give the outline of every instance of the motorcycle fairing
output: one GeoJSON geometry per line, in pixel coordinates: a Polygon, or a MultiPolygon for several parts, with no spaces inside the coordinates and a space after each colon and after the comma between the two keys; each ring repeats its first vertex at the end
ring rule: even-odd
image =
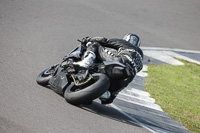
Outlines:
{"type": "Polygon", "coordinates": [[[58,93],[61,94],[63,94],[64,89],[67,85],[68,84],[68,80],[66,76],[66,72],[64,72],[62,67],[58,67],[58,69],[51,79],[50,78],[49,83],[52,89],[58,93]]]}
{"type": "Polygon", "coordinates": [[[65,56],[63,60],[65,60],[71,57],[75,58],[80,59],[83,53],[84,49],[84,47],[80,44],[79,46],[72,51],[66,56],[65,56]]]}

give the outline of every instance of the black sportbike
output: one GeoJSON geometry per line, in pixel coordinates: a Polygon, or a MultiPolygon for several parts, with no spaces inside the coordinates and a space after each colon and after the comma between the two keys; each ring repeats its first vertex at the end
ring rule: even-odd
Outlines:
{"type": "Polygon", "coordinates": [[[126,66],[118,62],[114,61],[101,61],[97,59],[95,60],[93,64],[90,65],[89,69],[82,69],[76,68],[73,64],[74,61],[80,61],[82,56],[84,55],[85,49],[84,45],[81,43],[80,45],[66,56],[64,58],[62,62],[58,64],[52,66],[45,70],[39,74],[36,80],[38,84],[44,86],[48,86],[57,93],[61,95],[65,98],[67,102],[74,105],[91,103],[94,99],[98,98],[104,93],[109,90],[112,92],[110,89],[111,84],[115,83],[116,78],[117,79],[122,79],[127,76],[121,76],[126,73],[127,73],[127,71],[126,66]]]}

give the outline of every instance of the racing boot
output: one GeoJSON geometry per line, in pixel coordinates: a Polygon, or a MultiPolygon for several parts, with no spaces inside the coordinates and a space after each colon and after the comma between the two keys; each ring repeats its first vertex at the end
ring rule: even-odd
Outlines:
{"type": "Polygon", "coordinates": [[[99,98],[101,101],[105,101],[109,99],[111,96],[111,95],[110,91],[106,91],[106,92],[102,94],[99,98]]]}
{"type": "Polygon", "coordinates": [[[84,57],[81,61],[75,62],[72,64],[80,68],[87,69],[88,69],[95,59],[96,57],[95,53],[91,51],[86,51],[83,57],[84,57]]]}
{"type": "Polygon", "coordinates": [[[117,94],[111,94],[111,92],[110,91],[106,91],[106,92],[98,98],[101,100],[101,104],[108,104],[112,103],[115,98],[116,98],[117,94]]]}

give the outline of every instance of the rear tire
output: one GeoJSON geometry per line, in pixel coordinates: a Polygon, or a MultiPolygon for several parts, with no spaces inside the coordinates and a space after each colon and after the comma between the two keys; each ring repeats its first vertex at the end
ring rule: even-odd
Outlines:
{"type": "Polygon", "coordinates": [[[75,86],[74,82],[71,83],[66,89],[64,93],[64,97],[67,102],[74,105],[83,104],[90,102],[95,99],[99,97],[106,91],[107,91],[110,85],[110,81],[107,75],[101,73],[97,73],[92,75],[93,79],[84,85],[80,86],[75,86]]]}

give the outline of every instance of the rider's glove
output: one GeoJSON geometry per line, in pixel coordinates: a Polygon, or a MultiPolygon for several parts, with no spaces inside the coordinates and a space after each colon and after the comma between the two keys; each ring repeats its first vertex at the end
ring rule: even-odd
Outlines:
{"type": "Polygon", "coordinates": [[[86,45],[89,41],[91,37],[88,36],[82,39],[82,45],[83,43],[86,47],[86,45]]]}
{"type": "Polygon", "coordinates": [[[73,60],[74,59],[70,58],[69,59],[64,61],[61,63],[61,67],[65,68],[73,64],[73,60]]]}

